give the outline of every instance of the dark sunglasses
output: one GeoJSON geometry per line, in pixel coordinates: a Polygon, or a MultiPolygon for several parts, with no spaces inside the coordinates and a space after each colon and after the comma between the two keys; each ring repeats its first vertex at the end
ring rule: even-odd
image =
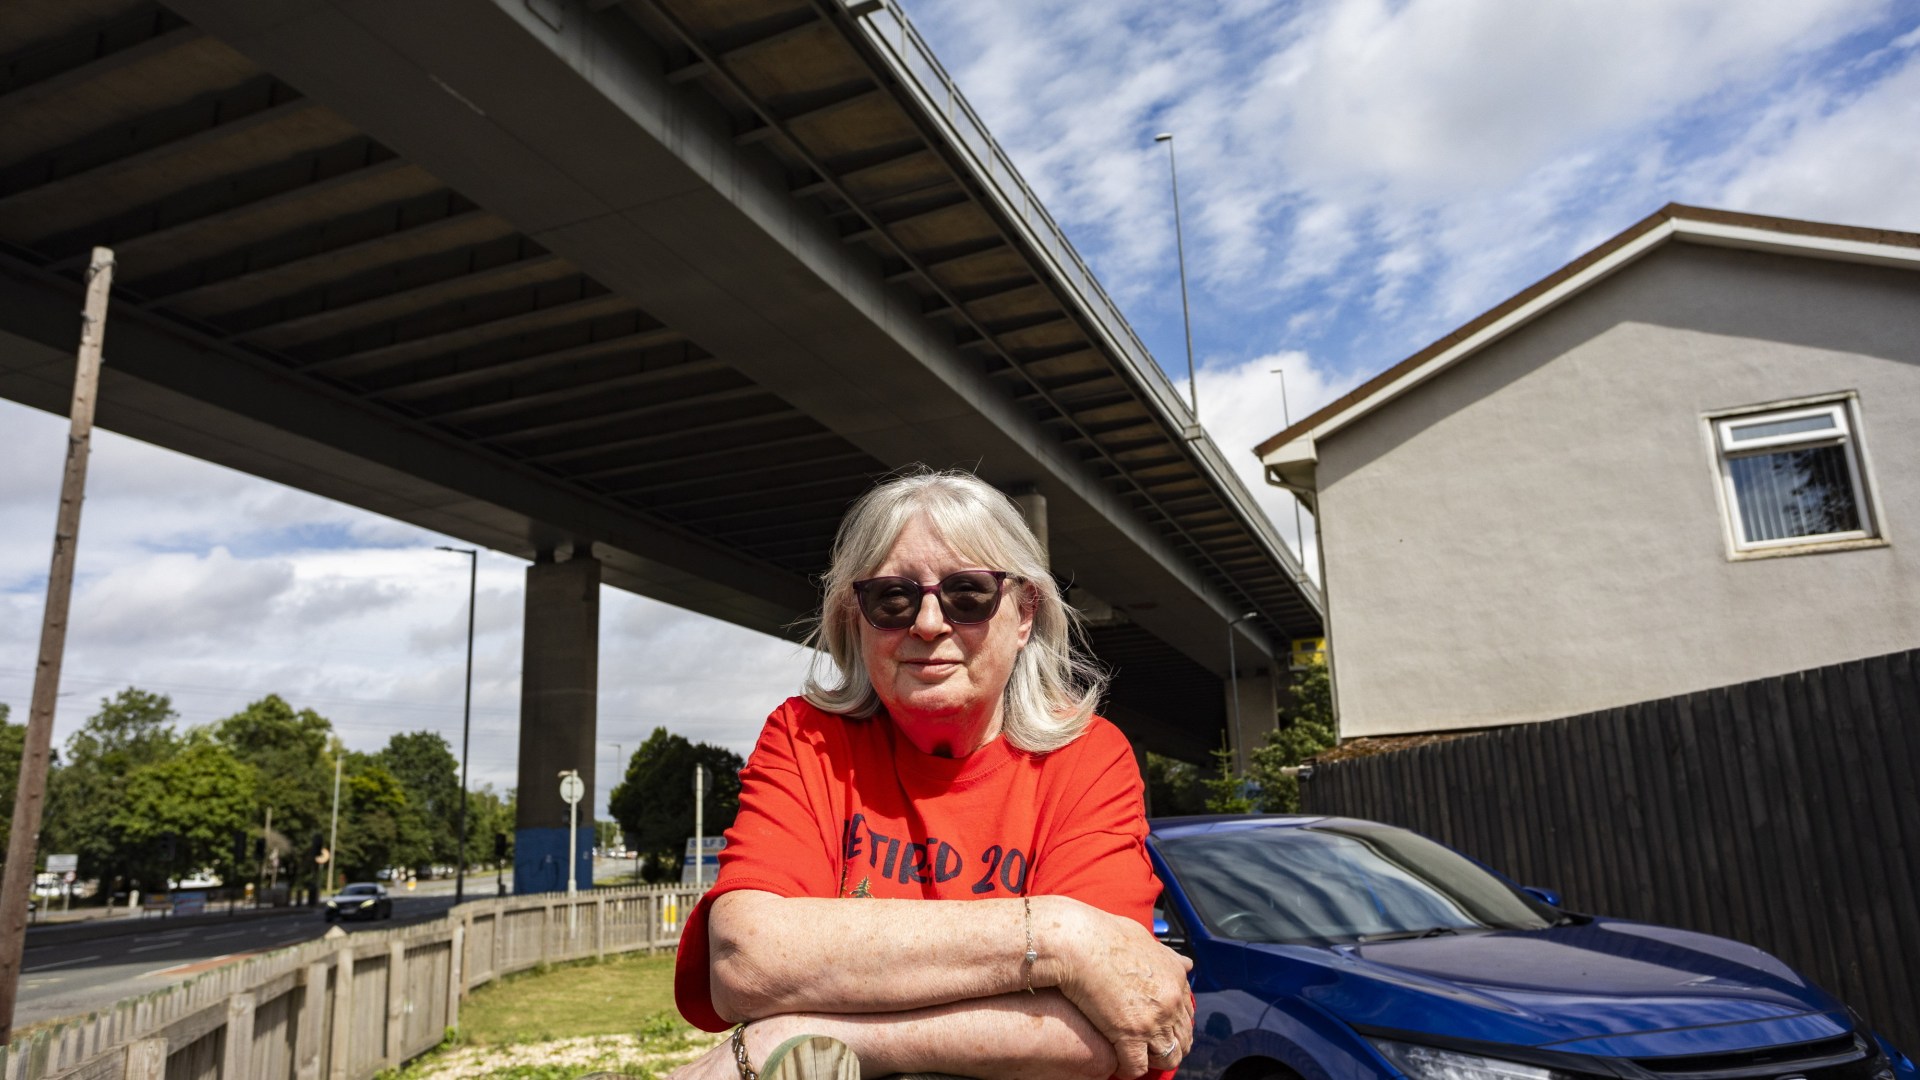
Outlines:
{"type": "Polygon", "coordinates": [[[950,574],[934,585],[924,585],[912,578],[892,576],[867,579],[851,583],[857,603],[864,617],[874,628],[884,631],[902,630],[914,625],[926,595],[933,593],[947,622],[958,626],[985,623],[996,614],[1008,572],[992,570],[969,570],[950,574]]]}

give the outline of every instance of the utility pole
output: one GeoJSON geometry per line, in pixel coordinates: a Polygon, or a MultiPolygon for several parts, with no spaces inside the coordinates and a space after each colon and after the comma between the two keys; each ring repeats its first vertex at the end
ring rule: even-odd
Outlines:
{"type": "Polygon", "coordinates": [[[0,877],[0,1046],[10,1042],[24,948],[26,924],[46,792],[52,727],[64,650],[92,430],[103,353],[104,327],[114,269],[114,254],[109,248],[95,247],[91,253],[70,415],[70,432],[57,519],[39,652],[21,761],[4,875],[0,877]]]}
{"type": "MultiPolygon", "coordinates": [[[[1290,492],[1293,496],[1293,507],[1296,526],[1296,553],[1300,560],[1303,573],[1306,563],[1304,549],[1304,534],[1301,513],[1300,497],[1290,492]]],[[[1290,409],[1286,387],[1284,368],[1276,368],[1271,371],[1280,376],[1280,384],[1283,412],[1283,428],[1291,428],[1290,409]]]]}
{"type": "Polygon", "coordinates": [[[696,764],[693,781],[694,787],[695,849],[694,853],[696,890],[704,886],[704,799],[707,770],[703,765],[696,764]]]}
{"type": "Polygon", "coordinates": [[[477,550],[440,546],[436,550],[467,554],[470,559],[470,583],[465,700],[463,715],[463,736],[461,756],[461,801],[458,816],[457,838],[458,854],[456,865],[456,888],[455,905],[463,902],[466,859],[468,796],[468,768],[475,626],[475,612],[477,592],[477,550]]]}
{"type": "Polygon", "coordinates": [[[1161,133],[1154,137],[1156,143],[1163,143],[1167,146],[1172,194],[1181,297],[1189,382],[1190,406],[1193,421],[1198,424],[1197,399],[1197,382],[1195,370],[1186,274],[1184,268],[1184,244],[1177,185],[1177,166],[1172,133],[1161,133]]]}
{"type": "Polygon", "coordinates": [[[343,760],[344,754],[336,750],[336,761],[329,842],[329,857],[327,865],[326,892],[330,894],[334,891],[334,870],[338,860],[338,847],[337,842],[339,801],[343,760]]]}

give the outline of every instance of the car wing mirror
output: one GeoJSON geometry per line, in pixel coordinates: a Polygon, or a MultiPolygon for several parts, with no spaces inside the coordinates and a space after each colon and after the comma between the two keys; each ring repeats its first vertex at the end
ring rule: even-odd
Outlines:
{"type": "Polygon", "coordinates": [[[1153,933],[1156,939],[1166,946],[1184,954],[1188,953],[1188,941],[1184,934],[1173,928],[1166,919],[1156,916],[1153,921],[1153,933]]]}
{"type": "Polygon", "coordinates": [[[1539,901],[1551,907],[1559,908],[1562,902],[1559,894],[1555,891],[1547,888],[1534,886],[1523,886],[1522,891],[1539,901]]]}

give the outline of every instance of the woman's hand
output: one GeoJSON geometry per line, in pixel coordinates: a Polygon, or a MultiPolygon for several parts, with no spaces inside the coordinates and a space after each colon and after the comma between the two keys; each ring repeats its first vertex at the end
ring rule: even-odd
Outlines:
{"type": "Polygon", "coordinates": [[[1037,897],[1033,898],[1035,942],[1057,963],[1050,980],[1112,1044],[1118,1063],[1117,1075],[1129,1080],[1153,1069],[1175,1069],[1192,1043],[1192,997],[1185,979],[1192,962],[1161,943],[1136,921],[1112,915],[1067,897],[1037,897]]]}

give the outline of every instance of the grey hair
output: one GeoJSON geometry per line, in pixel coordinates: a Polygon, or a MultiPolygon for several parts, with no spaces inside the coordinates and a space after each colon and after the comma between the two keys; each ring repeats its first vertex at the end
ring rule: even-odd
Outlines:
{"type": "Polygon", "coordinates": [[[948,544],[985,568],[1004,570],[1019,588],[1017,598],[1034,612],[1031,634],[1015,660],[1005,691],[1002,735],[1017,749],[1041,754],[1068,745],[1084,731],[1106,687],[1107,676],[1075,641],[1080,630],[1078,615],[1064,602],[1043,550],[1012,499],[968,472],[931,470],[922,466],[881,483],[854,502],[839,527],[822,587],[822,608],[807,643],[817,649],[802,695],[825,712],[864,719],[882,706],[861,657],[860,638],[862,619],[854,600],[851,583],[871,575],[886,559],[906,524],[923,514],[948,544]],[[835,669],[827,681],[819,677],[819,661],[823,652],[835,669]]]}

